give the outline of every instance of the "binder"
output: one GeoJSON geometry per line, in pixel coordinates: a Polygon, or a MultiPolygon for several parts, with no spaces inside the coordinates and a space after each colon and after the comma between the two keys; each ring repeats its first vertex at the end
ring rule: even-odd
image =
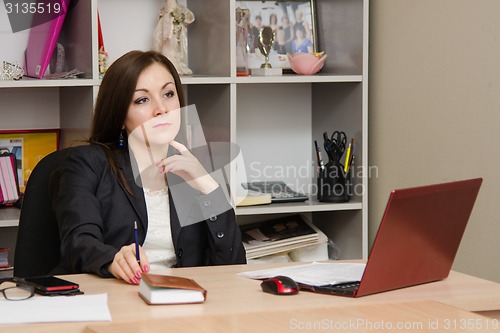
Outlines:
{"type": "Polygon", "coordinates": [[[26,76],[42,79],[48,67],[60,33],[67,12],[69,7],[70,0],[60,0],[61,12],[53,19],[44,23],[39,23],[45,21],[46,17],[44,13],[35,13],[33,16],[32,25],[30,30],[28,42],[25,54],[25,58],[24,71],[26,76]]]}

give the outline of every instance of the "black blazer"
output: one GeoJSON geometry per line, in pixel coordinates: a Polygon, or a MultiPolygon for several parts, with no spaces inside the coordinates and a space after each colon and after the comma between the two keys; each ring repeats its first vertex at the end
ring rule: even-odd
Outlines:
{"type": "MultiPolygon", "coordinates": [[[[139,242],[142,246],[145,239],[148,226],[146,206],[143,190],[134,180],[128,149],[124,148],[115,154],[117,165],[122,171],[133,193],[129,193],[108,166],[104,149],[96,145],[88,145],[71,148],[53,178],[51,191],[52,195],[52,205],[56,215],[61,239],[61,261],[53,272],[57,274],[76,273],[92,273],[107,277],[112,276],[104,267],[109,264],[122,246],[134,243],[134,221],[138,222],[139,242]]],[[[234,212],[220,187],[208,195],[199,193],[190,199],[192,211],[202,212],[206,219],[196,223],[180,223],[171,194],[169,195],[171,231],[178,267],[210,265],[239,264],[246,263],[246,255],[241,240],[240,229],[236,223],[234,212]]]]}

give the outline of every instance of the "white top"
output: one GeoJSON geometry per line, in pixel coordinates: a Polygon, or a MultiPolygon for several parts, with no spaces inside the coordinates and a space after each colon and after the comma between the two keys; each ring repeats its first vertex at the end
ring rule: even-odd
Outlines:
{"type": "Polygon", "coordinates": [[[152,191],[144,189],[145,200],[146,202],[148,218],[148,228],[145,241],[143,247],[146,253],[149,263],[151,269],[169,268],[176,264],[176,259],[170,226],[169,211],[169,201],[167,189],[152,191]]]}

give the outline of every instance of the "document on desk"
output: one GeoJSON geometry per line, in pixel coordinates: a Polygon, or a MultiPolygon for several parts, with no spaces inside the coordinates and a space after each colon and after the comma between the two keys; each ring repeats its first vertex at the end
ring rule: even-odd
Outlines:
{"type": "Polygon", "coordinates": [[[57,296],[53,297],[43,296],[36,296],[26,300],[18,301],[11,301],[4,299],[0,299],[0,324],[18,324],[31,323],[54,322],[75,322],[98,321],[111,321],[111,317],[107,303],[107,294],[99,294],[95,295],[57,296]]]}
{"type": "Polygon", "coordinates": [[[240,276],[255,279],[265,279],[280,275],[289,277],[299,283],[311,286],[320,286],[331,285],[348,282],[359,281],[361,280],[365,267],[365,263],[328,263],[314,262],[309,264],[299,265],[245,272],[239,273],[240,276]]]}

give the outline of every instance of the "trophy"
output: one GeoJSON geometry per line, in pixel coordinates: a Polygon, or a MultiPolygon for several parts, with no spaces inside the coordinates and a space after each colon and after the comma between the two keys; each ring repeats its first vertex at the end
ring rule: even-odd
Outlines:
{"type": "Polygon", "coordinates": [[[252,75],[268,76],[275,75],[282,75],[282,68],[273,68],[269,62],[269,58],[275,37],[275,32],[270,26],[266,26],[262,28],[259,34],[258,46],[260,51],[265,58],[265,62],[259,67],[261,68],[256,68],[252,69],[252,75]]]}
{"type": "Polygon", "coordinates": [[[265,61],[261,66],[261,68],[272,68],[271,64],[269,62],[269,57],[272,45],[274,41],[275,37],[274,31],[273,31],[271,27],[267,26],[266,26],[260,31],[259,35],[259,39],[258,44],[259,49],[264,56],[265,57],[265,61]]]}

